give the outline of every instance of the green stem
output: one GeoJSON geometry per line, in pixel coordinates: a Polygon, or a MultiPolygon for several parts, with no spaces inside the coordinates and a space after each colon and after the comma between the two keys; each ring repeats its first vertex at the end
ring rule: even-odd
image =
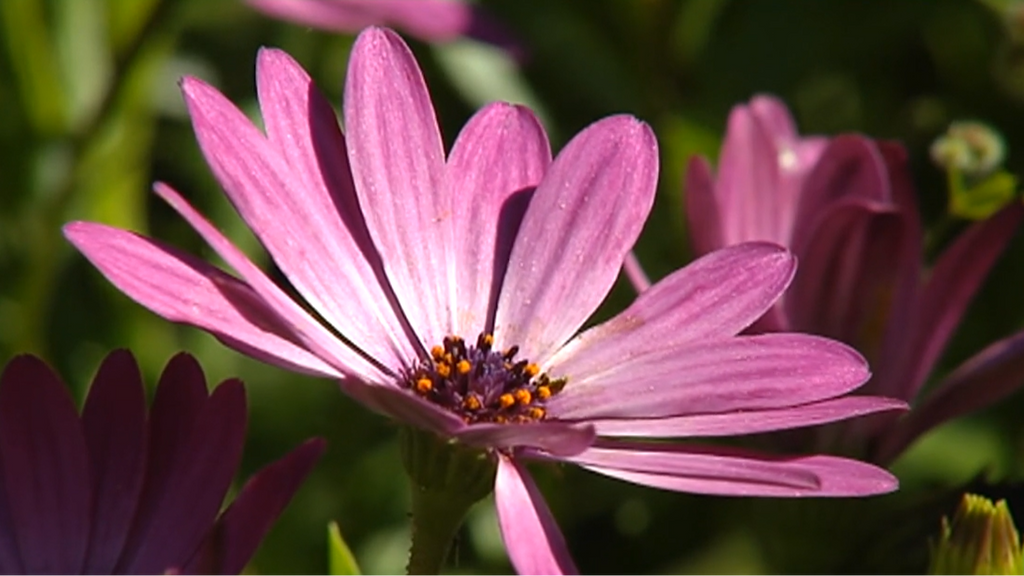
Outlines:
{"type": "Polygon", "coordinates": [[[412,491],[412,541],[407,569],[407,574],[439,574],[458,530],[473,502],[463,497],[452,497],[445,493],[427,490],[415,485],[412,491]]]}

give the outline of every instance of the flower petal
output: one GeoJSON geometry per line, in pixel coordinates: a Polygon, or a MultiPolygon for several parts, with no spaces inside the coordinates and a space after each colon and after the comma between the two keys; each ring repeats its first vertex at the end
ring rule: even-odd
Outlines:
{"type": "Polygon", "coordinates": [[[799,137],[795,123],[785,104],[777,98],[769,95],[760,94],[754,96],[750,101],[748,106],[753,115],[765,131],[774,141],[795,140],[799,137]]]}
{"type": "Polygon", "coordinates": [[[181,569],[183,574],[241,574],[264,538],[322,455],[326,448],[326,441],[312,438],[283,458],[262,469],[246,482],[241,491],[204,539],[193,559],[181,569]]]}
{"type": "Polygon", "coordinates": [[[344,98],[344,119],[349,138],[349,157],[357,193],[370,234],[383,259],[384,268],[405,314],[423,342],[439,342],[455,328],[452,297],[454,292],[452,198],[444,186],[444,157],[441,139],[430,97],[415,59],[403,41],[389,29],[369,28],[359,35],[353,47],[349,63],[344,98]]]}
{"type": "Polygon", "coordinates": [[[907,410],[908,406],[904,401],[882,397],[858,396],[844,396],[793,407],[777,409],[727,412],[715,414],[702,414],[663,418],[616,419],[588,420],[599,436],[648,437],[712,437],[741,435],[812,426],[885,411],[907,410]]]}
{"type": "Polygon", "coordinates": [[[1024,383],[1024,332],[1020,332],[990,345],[962,364],[941,382],[909,413],[882,436],[875,461],[886,463],[890,462],[923,433],[951,419],[991,405],[1019,389],[1024,383]]]}
{"type": "Polygon", "coordinates": [[[672,274],[642,293],[629,308],[612,319],[580,334],[555,354],[546,367],[556,376],[568,376],[573,381],[612,369],[637,356],[680,347],[684,345],[733,336],[748,326],[774,304],[793,277],[797,262],[790,253],[777,245],[766,243],[746,243],[710,253],[672,274]]]}
{"type": "Polygon", "coordinates": [[[515,241],[499,299],[495,322],[495,338],[499,346],[519,345],[522,356],[541,364],[578,329],[604,299],[616,280],[626,255],[636,240],[653,202],[658,170],[657,144],[648,125],[628,116],[614,116],[594,123],[575,137],[558,155],[531,199],[515,241]]]}
{"type": "MultiPolygon", "coordinates": [[[[386,309],[391,305],[381,292],[368,287],[354,288],[362,282],[376,283],[371,265],[358,263],[360,247],[352,245],[359,239],[346,242],[344,234],[341,239],[344,249],[331,247],[335,240],[325,235],[340,229],[340,222],[333,220],[345,206],[336,206],[334,201],[345,202],[343,190],[333,199],[323,187],[315,187],[314,176],[296,176],[307,169],[321,170],[322,166],[299,165],[320,162],[294,151],[284,156],[276,150],[280,144],[269,142],[236,107],[215,89],[194,78],[184,78],[182,88],[198,143],[209,165],[238,212],[301,295],[345,337],[387,366],[400,366],[410,345],[404,342],[393,317],[386,309]],[[353,312],[350,303],[342,299],[347,296],[365,298],[366,313],[353,312]],[[340,282],[342,295],[330,295],[335,278],[340,282]],[[339,264],[334,258],[346,259],[339,264]]],[[[268,109],[268,120],[278,138],[287,138],[289,129],[295,130],[296,119],[284,115],[301,114],[307,121],[336,122],[332,113],[325,121],[322,110],[316,117],[308,110],[295,111],[296,104],[265,85],[272,83],[266,76],[283,75],[281,68],[260,66],[263,101],[268,109]]],[[[235,268],[257,292],[278,308],[295,306],[274,301],[244,270],[235,268]]],[[[302,136],[293,132],[286,146],[303,147],[302,136]]],[[[158,186],[156,192],[167,199],[167,186],[158,186]]],[[[185,218],[189,217],[173,201],[168,200],[185,218]]],[[[328,169],[337,169],[337,160],[331,159],[328,169]]],[[[358,220],[358,214],[347,214],[349,221],[358,220]]],[[[194,219],[189,222],[201,232],[194,219]]],[[[328,131],[321,126],[320,135],[328,131]]],[[[278,79],[291,82],[296,78],[278,79]]]]}
{"type": "Polygon", "coordinates": [[[608,441],[603,446],[592,448],[580,455],[565,459],[599,473],[631,482],[668,490],[706,494],[737,496],[820,497],[864,496],[894,491],[898,486],[898,480],[884,469],[855,460],[823,455],[788,457],[768,455],[729,447],[639,443],[608,441]]]}
{"type": "Polygon", "coordinates": [[[504,456],[499,456],[495,485],[495,499],[502,536],[512,564],[519,574],[574,574],[578,573],[563,536],[542,495],[522,463],[504,456]]]}
{"type": "Polygon", "coordinates": [[[342,374],[354,374],[370,382],[391,382],[383,373],[390,367],[373,365],[358,352],[331,333],[278,287],[236,247],[171,188],[158,182],[153,190],[182,216],[224,260],[229,265],[237,271],[257,295],[273,309],[305,348],[320,358],[328,362],[342,374]]]}
{"type": "Polygon", "coordinates": [[[239,465],[245,438],[246,408],[244,389],[240,381],[230,380],[218,385],[195,418],[195,424],[190,430],[178,429],[182,436],[163,490],[156,494],[146,492],[150,514],[136,523],[142,539],[126,560],[125,571],[129,573],[163,573],[169,568],[184,565],[198,547],[204,536],[212,526],[239,465]]]}
{"type": "Polygon", "coordinates": [[[147,453],[146,397],[139,368],[132,354],[124,349],[109,354],[102,363],[89,391],[81,417],[83,429],[89,452],[92,473],[93,507],[91,533],[84,573],[94,574],[113,573],[121,554],[134,518],[143,482],[147,453]]]}
{"type": "Polygon", "coordinates": [[[78,415],[68,391],[55,373],[43,361],[31,356],[18,356],[9,362],[0,379],[0,451],[10,515],[24,570],[28,573],[81,573],[89,539],[91,509],[88,454],[78,415]]]}
{"type": "Polygon", "coordinates": [[[716,196],[716,186],[710,165],[706,158],[695,156],[688,163],[685,178],[686,215],[693,253],[700,256],[721,248],[724,244],[722,229],[722,217],[716,196]]]}
{"type": "Polygon", "coordinates": [[[203,261],[158,242],[127,231],[89,222],[74,222],[64,226],[65,235],[116,287],[141,304],[168,320],[189,324],[208,331],[230,346],[266,362],[304,373],[336,377],[341,373],[295,343],[297,339],[281,318],[247,285],[203,261]]]}
{"type": "Polygon", "coordinates": [[[921,388],[959,323],[970,302],[1017,229],[1024,215],[1024,207],[1019,203],[1012,203],[987,220],[974,224],[943,252],[931,273],[920,297],[918,318],[911,356],[915,361],[904,379],[900,397],[913,398],[921,388]]]}
{"type": "Polygon", "coordinates": [[[279,264],[296,286],[325,319],[371,356],[386,361],[415,357],[417,348],[403,325],[404,318],[396,310],[379,256],[369,237],[359,206],[347,158],[346,145],[333,110],[302,68],[282,50],[262,49],[257,60],[257,77],[260,106],[270,144],[289,165],[289,175],[301,182],[290,195],[278,190],[267,204],[267,210],[281,210],[270,220],[283,229],[271,238],[281,244],[279,264]]]}
{"type": "Polygon", "coordinates": [[[514,239],[530,195],[541,179],[552,158],[546,134],[536,118],[526,107],[495,103],[484,108],[472,117],[457,137],[446,167],[446,185],[452,195],[452,218],[454,229],[455,270],[456,280],[454,333],[469,338],[492,329],[494,311],[514,239]]]}
{"type": "Polygon", "coordinates": [[[861,385],[870,375],[865,361],[854,349],[835,341],[805,334],[778,333],[732,338],[665,350],[659,353],[628,358],[600,373],[575,375],[561,393],[552,397],[547,404],[549,415],[566,420],[601,418],[650,418],[790,407],[839,396],[861,385]]]}
{"type": "Polygon", "coordinates": [[[512,424],[499,424],[479,423],[468,426],[456,433],[455,438],[466,444],[495,449],[506,449],[520,447],[538,448],[559,456],[566,456],[578,454],[592,444],[596,436],[593,427],[586,423],[572,423],[552,421],[534,423],[512,424]]]}

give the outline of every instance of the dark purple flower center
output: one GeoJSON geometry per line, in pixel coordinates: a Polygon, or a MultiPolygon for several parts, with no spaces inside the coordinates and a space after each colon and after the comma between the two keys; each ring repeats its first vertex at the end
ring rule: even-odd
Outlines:
{"type": "Polygon", "coordinates": [[[546,415],[545,402],[565,386],[565,378],[553,380],[541,372],[538,366],[525,360],[516,361],[518,346],[502,351],[492,350],[493,336],[485,333],[479,336],[475,346],[468,346],[460,336],[445,337],[442,345],[434,346],[430,352],[430,358],[422,360],[404,375],[402,385],[422,397],[458,415],[466,422],[520,423],[543,420],[546,415]]]}

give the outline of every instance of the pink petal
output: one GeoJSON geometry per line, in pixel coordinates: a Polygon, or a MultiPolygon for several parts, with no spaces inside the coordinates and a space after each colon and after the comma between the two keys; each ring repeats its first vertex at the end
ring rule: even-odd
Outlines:
{"type": "Polygon", "coordinates": [[[572,382],[612,369],[633,357],[677,348],[688,344],[721,339],[735,335],[751,324],[775,302],[792,279],[796,266],[794,257],[781,247],[766,243],[747,243],[716,251],[675,272],[642,293],[628,309],[606,322],[584,332],[572,340],[549,361],[547,368],[554,376],[568,376],[572,382]]]}
{"type": "Polygon", "coordinates": [[[721,227],[722,239],[726,245],[753,240],[765,240],[788,244],[790,232],[783,224],[782,215],[787,213],[795,202],[795,198],[783,198],[779,186],[779,153],[775,142],[750,109],[744,106],[735,106],[730,114],[719,163],[716,191],[718,209],[722,219],[721,227]]]}
{"type": "Polygon", "coordinates": [[[103,225],[84,222],[73,222],[64,227],[65,236],[119,289],[160,316],[207,330],[229,345],[261,360],[290,369],[317,375],[336,377],[341,373],[296,344],[296,338],[284,322],[249,286],[196,258],[136,234],[103,225]]]}
{"type": "Polygon", "coordinates": [[[955,330],[968,306],[993,265],[1017,230],[1024,213],[1024,206],[1013,203],[987,220],[975,224],[961,235],[940,257],[927,282],[919,301],[919,322],[911,355],[915,362],[903,381],[902,394],[889,394],[911,399],[918,393],[955,330]]]}
{"type": "Polygon", "coordinates": [[[55,373],[43,361],[31,356],[18,356],[8,363],[0,379],[0,454],[10,516],[25,573],[40,574],[81,573],[89,539],[91,508],[88,453],[77,412],[68,391],[55,373]]]}
{"type": "Polygon", "coordinates": [[[403,310],[423,343],[441,342],[455,327],[453,301],[454,291],[453,198],[444,185],[444,157],[441,139],[430,97],[415,59],[403,41],[390,30],[371,28],[360,34],[353,47],[349,63],[344,98],[344,118],[349,137],[349,157],[360,205],[371,235],[384,261],[384,268],[403,310]]]}
{"type": "Polygon", "coordinates": [[[705,158],[694,156],[688,163],[685,178],[685,194],[687,222],[693,251],[698,256],[709,253],[722,247],[724,243],[722,228],[723,223],[716,195],[716,186],[710,165],[705,158]]]}
{"type": "Polygon", "coordinates": [[[609,441],[604,448],[592,448],[580,455],[566,459],[596,472],[631,482],[667,490],[728,496],[823,497],[864,496],[891,492],[898,488],[898,480],[884,469],[855,460],[823,455],[788,457],[769,455],[728,447],[619,442],[609,441]]]}
{"type": "Polygon", "coordinates": [[[206,536],[192,560],[183,567],[182,573],[193,574],[241,574],[264,538],[322,455],[326,448],[326,442],[321,439],[314,439],[306,442],[283,458],[257,472],[242,488],[238,495],[206,536]]]}
{"type": "Polygon", "coordinates": [[[796,140],[799,136],[794,120],[783,102],[774,96],[760,94],[753,97],[749,103],[749,110],[767,133],[776,141],[796,140]]]}
{"type": "Polygon", "coordinates": [[[992,344],[965,362],[928,393],[920,404],[883,436],[877,453],[876,462],[889,463],[923,433],[949,420],[989,406],[1018,390],[1024,383],[1024,331],[992,344]]]}
{"type": "MultiPolygon", "coordinates": [[[[300,164],[298,149],[285,156],[279,153],[277,143],[271,144],[234,105],[216,90],[196,79],[185,78],[182,87],[196,136],[207,162],[240,214],[302,296],[347,339],[363,347],[363,351],[388,366],[401,366],[411,345],[405,342],[393,316],[386,311],[390,304],[384,294],[372,288],[351,288],[353,284],[377,282],[370,264],[344,263],[359,258],[359,247],[341,237],[344,248],[330,248],[335,239],[325,236],[338,230],[342,224],[334,219],[339,209],[323,187],[305,186],[316,181],[310,176],[297,176],[309,167],[300,164]],[[330,295],[336,279],[341,285],[341,295],[330,295]],[[353,306],[343,297],[360,297],[361,306],[353,306]],[[369,307],[364,313],[350,311],[363,306],[369,307]],[[359,275],[345,280],[339,276],[350,273],[359,275]]],[[[290,116],[298,113],[306,121],[324,122],[323,113],[312,118],[309,110],[293,110],[301,104],[286,101],[286,96],[268,86],[274,76],[286,76],[284,69],[260,65],[262,96],[268,110],[268,121],[281,139],[300,121],[290,116]]],[[[270,303],[280,310],[297,307],[291,302],[277,302],[242,269],[235,267],[239,274],[270,303]]],[[[302,144],[302,136],[293,134],[292,148],[311,147],[311,143],[302,144]]],[[[167,187],[158,187],[156,191],[167,199],[167,187]]],[[[217,249],[207,233],[203,236],[217,249]]],[[[317,162],[303,157],[306,164],[317,162]]],[[[329,166],[335,167],[337,162],[331,159],[329,166]]],[[[194,217],[191,224],[199,230],[194,217]]],[[[275,80],[294,81],[288,77],[275,80]]],[[[333,114],[326,121],[335,122],[333,114]]]]}
{"type": "Polygon", "coordinates": [[[484,108],[472,117],[457,137],[446,167],[446,185],[452,196],[452,223],[454,227],[454,246],[456,283],[454,333],[470,338],[492,329],[494,311],[512,244],[530,195],[541,179],[551,160],[550,149],[543,129],[534,115],[525,107],[496,103],[484,108]]]}
{"type": "Polygon", "coordinates": [[[623,265],[623,272],[626,276],[638,294],[650,288],[651,282],[635,254],[635,252],[631,250],[627,255],[623,265]]]}
{"type": "Polygon", "coordinates": [[[916,267],[906,268],[901,256],[905,241],[909,241],[903,218],[893,205],[874,202],[845,202],[827,209],[815,234],[799,254],[800,265],[790,290],[783,300],[790,330],[819,334],[853,344],[870,358],[877,358],[877,353],[886,329],[886,322],[898,284],[906,274],[917,275],[916,267]]]}
{"type": "Polygon", "coordinates": [[[380,25],[393,26],[421,40],[428,42],[445,42],[455,40],[461,36],[468,36],[497,45],[518,54],[523,50],[518,41],[498,22],[488,16],[479,5],[456,0],[245,0],[253,7],[267,14],[317,28],[350,33],[355,33],[369,26],[380,25]]]}
{"type": "Polygon", "coordinates": [[[840,135],[830,140],[827,146],[803,184],[799,204],[792,207],[795,214],[795,228],[791,245],[798,254],[802,252],[811,235],[816,231],[820,215],[827,213],[828,207],[839,201],[859,200],[865,202],[892,204],[892,195],[885,165],[881,156],[873,141],[865,137],[857,135],[840,135]]]}
{"type": "Polygon", "coordinates": [[[537,448],[559,456],[568,456],[580,453],[594,442],[595,437],[594,428],[587,423],[572,423],[553,421],[515,424],[496,424],[480,423],[469,425],[455,434],[456,439],[466,444],[495,449],[506,449],[520,447],[528,447],[537,448]]]}
{"type": "Polygon", "coordinates": [[[521,462],[499,455],[495,487],[495,499],[502,536],[512,564],[519,574],[574,574],[578,573],[563,536],[542,495],[521,462]]]}
{"type": "Polygon", "coordinates": [[[240,463],[246,428],[246,407],[244,389],[240,381],[230,380],[218,385],[195,417],[194,426],[175,429],[180,434],[175,454],[170,455],[168,478],[159,492],[144,492],[152,505],[147,516],[140,516],[135,528],[142,537],[132,555],[125,557],[124,571],[128,573],[163,573],[169,568],[183,565],[197,548],[216,518],[228,489],[240,463]]]}
{"type": "Polygon", "coordinates": [[[845,396],[788,408],[748,411],[739,411],[714,414],[699,414],[676,417],[656,418],[588,420],[599,436],[652,437],[712,437],[750,434],[818,425],[885,411],[907,410],[908,406],[904,401],[889,398],[864,396],[845,396]]]}
{"type": "Polygon", "coordinates": [[[347,159],[346,145],[333,110],[302,68],[281,50],[262,49],[257,62],[257,77],[261,109],[270,143],[290,167],[289,174],[302,182],[295,197],[276,194],[279,209],[288,214],[287,235],[282,258],[295,258],[283,263],[287,274],[322,315],[371,356],[382,360],[415,357],[416,349],[396,312],[380,259],[371,241],[361,214],[347,159]],[[306,258],[296,258],[295,250],[301,250],[306,258]]]}
{"type": "Polygon", "coordinates": [[[147,427],[146,399],[141,375],[137,363],[129,351],[119,350],[111,353],[103,361],[89,391],[82,414],[82,425],[89,452],[92,473],[93,509],[90,542],[84,572],[93,574],[112,573],[121,554],[133,521],[142,487],[146,461],[147,427]]]}
{"type": "Polygon", "coordinates": [[[549,414],[560,419],[572,420],[600,418],[649,418],[790,407],[840,396],[861,385],[870,376],[866,362],[854,349],[835,341],[805,334],[778,333],[734,338],[690,345],[643,356],[623,358],[618,365],[596,374],[579,374],[570,379],[564,390],[550,399],[547,404],[549,414]]]}
{"type": "Polygon", "coordinates": [[[517,235],[498,302],[495,324],[495,338],[498,346],[520,345],[521,356],[540,364],[571,336],[594,311],[614,284],[626,255],[637,238],[653,202],[658,168],[657,145],[650,128],[632,117],[615,116],[594,123],[570,141],[555,160],[534,194],[517,235]]]}

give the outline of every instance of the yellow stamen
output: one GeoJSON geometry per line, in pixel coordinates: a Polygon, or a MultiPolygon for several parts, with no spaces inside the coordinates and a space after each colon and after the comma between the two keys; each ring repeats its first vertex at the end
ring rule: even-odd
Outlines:
{"type": "Polygon", "coordinates": [[[532,378],[539,374],[540,370],[539,365],[532,363],[525,365],[523,372],[527,377],[532,378]]]}
{"type": "Polygon", "coordinates": [[[539,420],[543,418],[545,414],[545,409],[538,407],[532,407],[527,410],[527,416],[534,420],[539,420]]]}
{"type": "Polygon", "coordinates": [[[449,364],[443,362],[436,365],[435,371],[443,378],[447,378],[451,372],[451,368],[449,364]]]}
{"type": "Polygon", "coordinates": [[[431,355],[434,360],[437,361],[441,360],[444,356],[444,351],[443,347],[439,345],[436,345],[431,348],[431,355]]]}
{"type": "Polygon", "coordinates": [[[499,396],[499,403],[501,408],[504,409],[511,407],[515,404],[515,399],[512,394],[506,393],[499,396]]]}
{"type": "Polygon", "coordinates": [[[463,405],[465,409],[473,411],[477,410],[481,408],[481,404],[479,400],[476,396],[467,396],[463,401],[463,405]]]}
{"type": "Polygon", "coordinates": [[[467,374],[471,370],[472,366],[470,362],[464,359],[457,362],[456,368],[460,374],[467,374]]]}
{"type": "Polygon", "coordinates": [[[484,345],[489,346],[493,345],[494,339],[492,335],[490,334],[485,334],[482,339],[484,345]]]}
{"type": "Polygon", "coordinates": [[[421,378],[416,381],[416,385],[415,386],[418,393],[425,394],[433,389],[433,385],[432,381],[428,378],[421,378]]]}
{"type": "Polygon", "coordinates": [[[538,399],[543,401],[548,399],[552,394],[550,387],[546,386],[539,386],[536,391],[538,399]]]}
{"type": "Polygon", "coordinates": [[[519,404],[524,406],[530,403],[532,399],[532,395],[528,390],[520,388],[520,389],[515,390],[513,394],[515,399],[519,404]]]}

